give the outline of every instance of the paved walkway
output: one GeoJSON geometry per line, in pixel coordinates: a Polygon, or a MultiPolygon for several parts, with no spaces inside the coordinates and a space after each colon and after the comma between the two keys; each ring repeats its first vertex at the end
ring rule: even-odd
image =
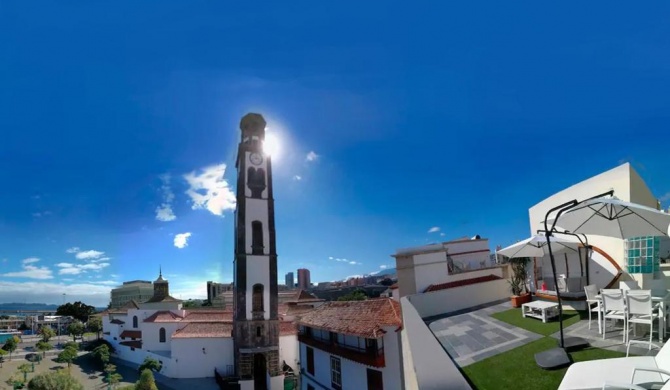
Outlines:
{"type": "MultiPolygon", "coordinates": [[[[428,319],[428,326],[446,351],[461,368],[487,358],[513,349],[539,339],[545,336],[511,325],[491,317],[492,314],[510,309],[512,305],[508,302],[504,302],[465,313],[457,314],[434,320],[428,319]]],[[[564,329],[564,337],[573,336],[585,338],[594,347],[626,352],[626,346],[623,342],[622,330],[608,321],[606,340],[602,340],[602,335],[598,333],[597,320],[594,319],[590,328],[587,320],[583,320],[564,329]]],[[[631,347],[630,354],[639,355],[656,355],[658,347],[649,351],[648,346],[631,347]]],[[[636,338],[630,333],[631,339],[648,340],[648,326],[641,326],[636,338]]],[[[557,332],[550,336],[558,339],[561,335],[557,332]]],[[[654,343],[658,346],[658,341],[655,334],[654,343]]]]}
{"type": "Polygon", "coordinates": [[[498,320],[489,315],[512,308],[508,302],[470,312],[436,320],[430,323],[429,327],[433,332],[447,352],[459,366],[463,367],[490,357],[513,349],[543,337],[538,334],[519,328],[498,320]]]}

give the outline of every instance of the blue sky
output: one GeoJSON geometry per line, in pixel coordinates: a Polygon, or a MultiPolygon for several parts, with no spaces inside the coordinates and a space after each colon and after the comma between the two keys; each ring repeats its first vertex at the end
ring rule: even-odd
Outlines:
{"type": "Polygon", "coordinates": [[[281,147],[274,161],[279,274],[307,266],[314,281],[328,280],[377,271],[394,263],[390,256],[397,248],[476,234],[490,238],[492,246],[509,244],[528,235],[527,208],[558,190],[629,160],[668,207],[670,184],[667,180],[670,104],[670,5],[666,4],[494,2],[371,3],[302,1],[264,5],[206,2],[116,3],[63,1],[56,3],[0,2],[0,196],[0,301],[60,302],[63,294],[98,305],[107,303],[109,288],[126,279],[155,279],[160,264],[176,297],[203,297],[206,280],[228,281],[232,279],[234,162],[240,117],[248,112],[262,112],[281,147]]]}

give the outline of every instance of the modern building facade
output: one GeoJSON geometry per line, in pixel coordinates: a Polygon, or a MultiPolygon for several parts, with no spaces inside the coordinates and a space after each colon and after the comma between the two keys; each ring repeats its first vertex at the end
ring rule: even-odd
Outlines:
{"type": "Polygon", "coordinates": [[[293,289],[295,286],[294,273],[292,272],[288,272],[285,276],[285,284],[288,289],[293,289]]]}
{"type": "Polygon", "coordinates": [[[402,249],[397,250],[395,254],[391,256],[396,258],[396,268],[400,297],[423,292],[431,285],[448,282],[456,278],[455,275],[466,272],[493,266],[491,259],[488,239],[476,236],[471,238],[463,238],[442,243],[402,249]]]}
{"type": "Polygon", "coordinates": [[[297,270],[298,276],[298,288],[301,289],[308,289],[311,287],[310,272],[308,269],[299,269],[297,270]]]}
{"type": "Polygon", "coordinates": [[[116,308],[121,307],[133,299],[137,302],[142,302],[150,299],[153,295],[153,286],[151,281],[137,280],[125,282],[120,286],[111,290],[111,307],[116,308]]]}
{"type": "MultiPolygon", "coordinates": [[[[595,235],[588,235],[589,243],[595,247],[591,258],[588,274],[575,274],[576,267],[566,268],[561,262],[557,262],[557,275],[564,275],[568,282],[573,281],[574,287],[574,291],[583,291],[583,284],[588,283],[595,284],[602,288],[620,279],[635,279],[641,287],[648,286],[651,280],[658,276],[660,257],[670,255],[670,246],[667,238],[652,239],[647,246],[647,237],[631,240],[629,249],[625,240],[595,235]],[[645,244],[645,249],[649,247],[652,256],[640,256],[646,251],[636,251],[643,240],[645,244]]],[[[660,208],[658,199],[654,196],[641,177],[629,163],[626,163],[573,185],[541,201],[529,209],[530,233],[534,234],[539,230],[544,229],[543,222],[547,212],[552,208],[572,200],[581,201],[614,189],[614,196],[621,200],[653,208],[660,208]]],[[[552,273],[548,271],[537,272],[538,286],[542,278],[552,273]]]]}
{"type": "Polygon", "coordinates": [[[238,176],[237,187],[237,205],[235,213],[234,303],[233,310],[233,326],[235,357],[235,371],[242,389],[283,389],[283,376],[280,368],[279,349],[278,288],[274,206],[271,158],[263,149],[266,123],[261,115],[252,113],[244,116],[240,122],[241,136],[236,163],[238,176]]]}
{"type": "Polygon", "coordinates": [[[387,298],[380,298],[362,301],[328,302],[306,314],[298,321],[299,327],[298,339],[300,344],[301,386],[302,390],[317,389],[359,389],[363,390],[404,389],[403,367],[401,354],[402,344],[401,340],[402,320],[400,305],[397,301],[387,298]]]}

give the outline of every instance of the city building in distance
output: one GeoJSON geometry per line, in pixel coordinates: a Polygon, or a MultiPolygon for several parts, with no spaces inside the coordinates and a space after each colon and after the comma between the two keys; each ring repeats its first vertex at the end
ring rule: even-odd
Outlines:
{"type": "Polygon", "coordinates": [[[135,280],[131,281],[125,282],[120,286],[111,290],[111,308],[118,308],[123,306],[130,301],[134,300],[137,302],[143,302],[149,299],[153,296],[153,286],[151,281],[139,280],[135,280]]]}
{"type": "Polygon", "coordinates": [[[285,276],[285,284],[288,289],[292,289],[295,287],[294,274],[293,272],[288,272],[285,276]]]}
{"type": "Polygon", "coordinates": [[[300,289],[304,289],[306,290],[311,288],[310,273],[311,272],[307,269],[302,268],[297,270],[298,276],[298,288],[300,289]]]}

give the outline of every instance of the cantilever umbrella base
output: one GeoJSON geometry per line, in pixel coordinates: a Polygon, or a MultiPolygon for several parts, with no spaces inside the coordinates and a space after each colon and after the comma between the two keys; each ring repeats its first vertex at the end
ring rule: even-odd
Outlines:
{"type": "Polygon", "coordinates": [[[569,365],[572,363],[567,353],[567,350],[573,350],[585,348],[589,345],[587,341],[578,337],[565,337],[563,347],[552,348],[552,349],[535,354],[535,360],[539,367],[549,370],[554,369],[558,369],[569,365]]]}
{"type": "Polygon", "coordinates": [[[539,367],[548,370],[554,369],[558,369],[570,365],[571,361],[567,353],[564,348],[557,347],[535,354],[535,360],[539,367]]]}

